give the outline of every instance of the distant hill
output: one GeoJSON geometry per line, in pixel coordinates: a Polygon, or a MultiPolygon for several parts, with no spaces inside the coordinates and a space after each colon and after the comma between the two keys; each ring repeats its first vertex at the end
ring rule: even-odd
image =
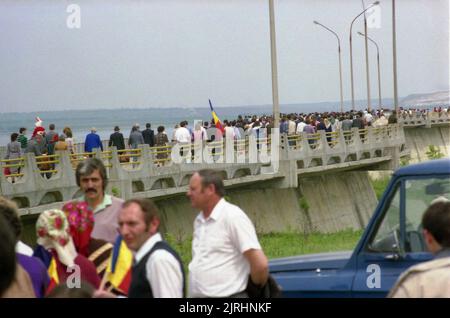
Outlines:
{"type": "Polygon", "coordinates": [[[400,106],[405,107],[422,107],[437,106],[450,105],[450,91],[442,91],[438,92],[423,94],[412,94],[404,98],[400,102],[400,106]]]}

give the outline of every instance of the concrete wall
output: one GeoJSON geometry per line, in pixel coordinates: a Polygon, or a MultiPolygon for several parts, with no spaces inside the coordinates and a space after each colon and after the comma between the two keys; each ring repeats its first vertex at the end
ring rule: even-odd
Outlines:
{"type": "MultiPolygon", "coordinates": [[[[355,229],[361,229],[366,226],[377,204],[376,196],[371,186],[367,172],[341,172],[303,178],[299,177],[299,188],[281,189],[272,188],[272,184],[266,183],[258,189],[251,188],[247,189],[243,188],[227,190],[227,198],[233,203],[241,207],[253,221],[258,233],[297,231],[304,233],[317,232],[330,233],[350,228],[355,229]]],[[[163,232],[168,232],[180,239],[192,235],[193,221],[198,212],[191,208],[189,200],[182,195],[166,200],[160,200],[156,201],[162,215],[163,232]]]]}
{"type": "Polygon", "coordinates": [[[411,128],[405,128],[405,138],[407,147],[410,151],[411,163],[419,162],[429,160],[426,154],[429,145],[433,145],[438,146],[442,153],[446,155],[446,156],[450,156],[450,128],[447,124],[446,126],[439,126],[441,127],[434,126],[430,128],[421,127],[411,128]]]}

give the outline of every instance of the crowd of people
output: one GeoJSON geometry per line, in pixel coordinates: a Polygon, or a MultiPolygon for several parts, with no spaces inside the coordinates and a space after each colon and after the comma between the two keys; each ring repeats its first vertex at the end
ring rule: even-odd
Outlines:
{"type": "MultiPolygon", "coordinates": [[[[196,121],[191,127],[187,121],[182,121],[173,128],[173,132],[170,137],[166,132],[166,127],[158,126],[155,133],[150,123],[146,123],[145,129],[141,130],[138,123],[132,125],[128,139],[125,138],[119,126],[115,125],[107,143],[108,147],[114,146],[118,150],[135,149],[142,144],[146,144],[152,147],[164,147],[171,143],[187,143],[201,141],[217,141],[224,137],[230,137],[236,140],[242,139],[251,133],[258,138],[263,138],[269,135],[274,126],[273,115],[248,115],[244,116],[240,115],[234,119],[226,119],[216,127],[214,119],[210,121],[196,121]]],[[[303,132],[310,134],[323,130],[327,132],[348,131],[355,127],[359,129],[363,129],[369,126],[378,127],[397,122],[397,117],[425,116],[430,112],[434,112],[440,115],[448,113],[448,107],[436,107],[432,109],[399,108],[398,114],[387,109],[375,109],[371,111],[324,112],[280,114],[280,134],[297,135],[303,132]]],[[[55,150],[67,150],[72,154],[76,150],[74,138],[71,128],[67,126],[63,128],[62,132],[58,133],[54,124],[49,124],[48,130],[44,129],[42,120],[37,116],[34,130],[28,140],[27,128],[21,127],[18,131],[11,134],[10,141],[6,146],[6,153],[4,159],[17,159],[25,153],[33,153],[37,156],[54,154],[55,150]]],[[[104,145],[94,126],[85,137],[83,150],[88,153],[97,148],[103,151],[104,145]]],[[[13,174],[18,173],[19,167],[9,169],[8,173],[13,174]]],[[[164,153],[158,153],[158,159],[164,159],[168,155],[164,153]]]]}
{"type": "MultiPolygon", "coordinates": [[[[146,144],[152,147],[158,147],[156,158],[162,165],[169,154],[163,150],[171,143],[178,143],[185,144],[193,142],[205,142],[220,141],[224,137],[236,140],[244,139],[248,135],[254,135],[257,139],[266,137],[270,134],[273,127],[273,117],[268,115],[256,116],[244,116],[240,115],[235,119],[230,120],[226,119],[221,123],[217,123],[213,120],[202,122],[197,120],[192,128],[187,121],[182,121],[174,127],[173,134],[169,137],[164,126],[158,126],[155,134],[150,123],[146,123],[144,130],[140,130],[140,125],[137,123],[132,126],[127,140],[118,125],[114,127],[107,144],[109,147],[113,146],[120,151],[127,149],[136,149],[139,145],[146,144]]],[[[280,134],[297,135],[303,132],[310,134],[323,130],[327,132],[341,131],[347,131],[355,127],[362,129],[368,126],[378,127],[397,122],[395,114],[386,117],[383,110],[375,110],[371,112],[365,111],[339,113],[335,112],[313,113],[302,113],[280,114],[280,134]]],[[[27,130],[24,126],[17,132],[12,133],[10,137],[11,141],[7,144],[4,159],[12,160],[10,163],[19,163],[13,159],[19,158],[26,153],[32,153],[36,156],[53,155],[56,150],[67,150],[72,154],[76,152],[75,142],[71,128],[67,126],[63,128],[62,133],[58,133],[55,124],[51,123],[46,131],[41,120],[38,116],[30,140],[27,136],[27,130]]],[[[97,149],[104,150],[104,145],[94,126],[90,132],[85,136],[83,152],[90,153],[97,149]]],[[[20,173],[20,165],[5,169],[4,175],[15,175],[20,173]]],[[[51,170],[52,165],[40,164],[40,170],[51,170]]],[[[130,160],[125,155],[118,159],[130,160]]],[[[47,178],[51,177],[51,173],[46,173],[47,178]]],[[[12,183],[16,179],[12,177],[12,183]]]]}

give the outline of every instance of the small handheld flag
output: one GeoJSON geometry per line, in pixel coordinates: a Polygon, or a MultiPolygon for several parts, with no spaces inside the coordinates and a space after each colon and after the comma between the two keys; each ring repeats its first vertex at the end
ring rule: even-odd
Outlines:
{"type": "Polygon", "coordinates": [[[125,294],[129,294],[128,293],[129,286],[131,282],[131,274],[132,268],[133,256],[131,252],[128,248],[123,240],[122,236],[119,235],[117,238],[112,251],[111,260],[108,264],[105,274],[106,280],[110,282],[114,287],[125,294]]]}

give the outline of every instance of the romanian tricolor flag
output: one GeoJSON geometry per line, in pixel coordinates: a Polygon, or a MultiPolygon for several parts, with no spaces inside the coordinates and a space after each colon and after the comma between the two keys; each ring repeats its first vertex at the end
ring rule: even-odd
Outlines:
{"type": "Polygon", "coordinates": [[[123,240],[122,236],[119,235],[117,238],[112,251],[111,260],[108,264],[105,274],[107,277],[107,281],[115,288],[126,295],[128,294],[128,290],[131,282],[131,275],[133,260],[133,256],[131,252],[128,248],[123,240]]]}
{"type": "Polygon", "coordinates": [[[57,269],[57,263],[55,257],[52,257],[50,264],[47,270],[48,274],[50,278],[50,281],[46,291],[46,295],[47,294],[54,288],[59,284],[59,279],[57,269]]]}
{"type": "Polygon", "coordinates": [[[212,115],[214,120],[215,126],[218,129],[224,134],[224,128],[220,120],[216,114],[214,110],[210,99],[209,98],[209,103],[211,110],[212,115]]]}

